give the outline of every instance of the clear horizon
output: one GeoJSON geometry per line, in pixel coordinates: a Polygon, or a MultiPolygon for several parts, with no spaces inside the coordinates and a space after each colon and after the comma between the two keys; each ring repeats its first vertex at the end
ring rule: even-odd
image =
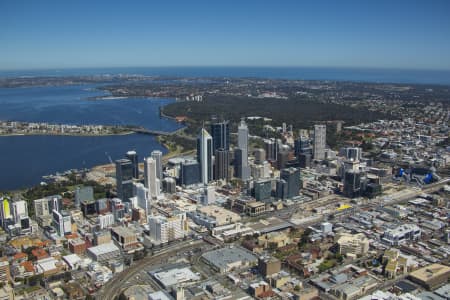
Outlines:
{"type": "Polygon", "coordinates": [[[240,1],[214,2],[204,0],[194,1],[169,1],[165,2],[139,1],[125,2],[113,1],[81,1],[67,2],[47,0],[33,2],[19,0],[0,2],[0,71],[103,68],[172,67],[266,67],[349,68],[423,70],[450,71],[450,2],[443,0],[430,1],[420,0],[379,1],[362,3],[356,0],[334,1],[330,0],[308,1],[285,1],[281,4],[274,1],[240,1]]]}
{"type": "Polygon", "coordinates": [[[299,69],[303,68],[308,69],[339,69],[358,70],[403,71],[425,71],[446,72],[450,72],[450,69],[444,69],[434,68],[436,69],[426,68],[389,67],[367,66],[324,66],[302,65],[153,65],[132,65],[128,66],[124,65],[125,66],[88,66],[53,68],[30,68],[4,69],[0,68],[0,72],[9,72],[32,71],[49,71],[72,70],[84,70],[107,69],[149,69],[153,68],[157,69],[172,68],[234,68],[262,68],[299,69]]]}

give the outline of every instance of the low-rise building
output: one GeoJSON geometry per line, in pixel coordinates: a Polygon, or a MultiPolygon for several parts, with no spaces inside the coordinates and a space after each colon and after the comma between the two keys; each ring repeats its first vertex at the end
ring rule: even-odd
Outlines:
{"type": "Polygon", "coordinates": [[[386,230],[383,235],[382,241],[392,246],[397,246],[407,241],[414,240],[419,240],[421,236],[421,229],[415,224],[403,224],[394,228],[386,230]]]}
{"type": "Polygon", "coordinates": [[[244,236],[251,235],[254,233],[253,229],[243,225],[243,224],[239,222],[237,223],[220,226],[213,228],[211,232],[211,235],[216,238],[223,241],[227,241],[231,240],[236,237],[240,237],[244,236]]]}
{"type": "Polygon", "coordinates": [[[291,243],[291,240],[286,232],[269,232],[271,233],[264,234],[258,237],[258,245],[265,249],[268,248],[278,248],[283,247],[291,243]]]}
{"type": "Polygon", "coordinates": [[[131,249],[136,247],[139,243],[137,240],[136,233],[131,229],[126,227],[122,227],[121,226],[117,227],[113,227],[111,230],[111,235],[114,240],[120,245],[122,249],[126,250],[131,249]]]}
{"type": "Polygon", "coordinates": [[[414,282],[419,284],[428,290],[432,290],[447,282],[450,276],[450,267],[444,265],[438,264],[432,264],[412,272],[409,276],[410,280],[414,282]]]}
{"type": "Polygon", "coordinates": [[[120,256],[120,249],[112,242],[108,242],[110,243],[107,243],[92,247],[88,248],[87,251],[88,255],[95,261],[100,262],[104,262],[110,260],[111,260],[120,256]]]}
{"type": "Polygon", "coordinates": [[[337,238],[337,242],[339,249],[340,254],[352,257],[356,257],[361,256],[367,253],[369,249],[369,241],[367,237],[363,233],[355,234],[341,233],[337,238]]]}
{"type": "Polygon", "coordinates": [[[181,268],[174,268],[166,270],[159,270],[155,272],[150,273],[153,277],[156,280],[163,286],[167,289],[174,286],[180,286],[200,280],[200,276],[196,275],[189,267],[185,267],[181,268]]]}
{"type": "Polygon", "coordinates": [[[6,284],[1,287],[0,288],[0,300],[11,300],[15,299],[15,295],[14,290],[9,284],[6,284]]]}
{"type": "Polygon", "coordinates": [[[188,234],[188,229],[186,215],[185,213],[180,213],[170,217],[160,216],[148,216],[148,222],[150,229],[150,236],[152,240],[158,243],[166,243],[175,240],[184,238],[188,234]]]}
{"type": "Polygon", "coordinates": [[[8,259],[5,257],[1,257],[0,260],[0,282],[6,282],[11,281],[10,267],[9,264],[8,259]]]}
{"type": "Polygon", "coordinates": [[[235,223],[240,221],[241,217],[237,214],[224,208],[214,205],[210,205],[208,206],[204,206],[199,208],[194,212],[187,212],[188,217],[192,219],[196,224],[203,226],[211,230],[216,227],[235,223]]]}
{"type": "Polygon", "coordinates": [[[85,241],[80,238],[76,238],[69,241],[69,249],[71,253],[83,255],[86,250],[86,245],[85,241]]]}
{"type": "Polygon", "coordinates": [[[202,255],[202,259],[208,264],[212,266],[215,270],[221,273],[225,273],[230,271],[234,269],[239,269],[257,264],[258,260],[252,253],[240,247],[227,247],[207,252],[202,255]]]}
{"type": "Polygon", "coordinates": [[[266,212],[266,204],[265,202],[253,201],[248,203],[247,202],[247,206],[246,211],[249,216],[257,216],[262,214],[266,212]]]}
{"type": "Polygon", "coordinates": [[[56,274],[64,270],[64,266],[66,266],[60,261],[59,261],[52,257],[48,257],[43,259],[37,260],[35,265],[36,269],[36,273],[41,274],[45,276],[49,276],[55,274],[56,274]]]}
{"type": "Polygon", "coordinates": [[[281,261],[274,257],[268,256],[263,256],[258,259],[258,269],[261,275],[265,277],[270,276],[281,271],[281,261]]]}
{"type": "Polygon", "coordinates": [[[96,231],[98,232],[94,232],[94,245],[100,245],[104,244],[112,242],[111,241],[111,235],[110,231],[96,231]]]}
{"type": "Polygon", "coordinates": [[[249,292],[252,297],[259,298],[265,298],[275,296],[275,294],[268,283],[264,281],[254,283],[250,284],[249,288],[249,292]]]}

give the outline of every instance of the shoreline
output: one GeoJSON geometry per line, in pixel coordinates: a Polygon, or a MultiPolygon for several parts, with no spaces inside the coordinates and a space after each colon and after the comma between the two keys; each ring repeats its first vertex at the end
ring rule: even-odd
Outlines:
{"type": "Polygon", "coordinates": [[[118,133],[98,134],[80,134],[60,133],[54,133],[56,134],[48,133],[20,133],[4,134],[0,134],[0,139],[1,137],[22,136],[68,136],[87,137],[91,137],[100,136],[98,137],[107,136],[122,136],[127,135],[134,134],[137,132],[131,131],[125,131],[127,132],[118,133]]]}

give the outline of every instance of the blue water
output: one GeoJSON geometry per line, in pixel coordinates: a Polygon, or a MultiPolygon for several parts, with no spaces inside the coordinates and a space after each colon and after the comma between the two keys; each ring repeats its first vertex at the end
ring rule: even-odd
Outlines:
{"type": "Polygon", "coordinates": [[[291,79],[314,80],[350,81],[371,82],[398,83],[413,83],[450,85],[450,70],[422,70],[359,68],[337,68],[315,67],[130,67],[128,68],[99,68],[48,70],[0,71],[0,77],[37,76],[68,76],[110,74],[135,74],[151,76],[203,77],[245,77],[268,78],[291,79]]]}
{"type": "Polygon", "coordinates": [[[109,163],[108,154],[113,160],[123,158],[127,150],[136,150],[141,162],[144,156],[149,156],[152,150],[159,149],[165,153],[166,149],[159,144],[152,136],[134,134],[123,136],[80,137],[72,136],[16,136],[0,137],[0,164],[1,168],[0,175],[0,191],[11,190],[34,185],[42,181],[42,176],[75,168],[79,169],[109,163]]]}
{"type": "Polygon", "coordinates": [[[174,122],[159,118],[159,107],[175,101],[171,99],[164,99],[160,98],[150,99],[136,98],[90,101],[85,99],[95,96],[106,95],[102,91],[94,89],[95,85],[78,85],[76,86],[40,87],[20,88],[0,88],[0,120],[10,120],[32,122],[42,122],[72,124],[136,125],[156,130],[171,131],[178,129],[180,125],[174,122]]]}
{"type": "MultiPolygon", "coordinates": [[[[13,120],[17,121],[82,124],[137,125],[156,130],[171,131],[178,129],[180,125],[173,121],[159,117],[159,107],[175,100],[169,99],[152,99],[132,98],[124,100],[110,100],[88,101],[87,97],[103,95],[103,91],[95,90],[93,85],[43,87],[0,89],[0,120],[13,120]]],[[[42,182],[42,176],[75,168],[90,167],[110,162],[105,153],[109,154],[113,160],[123,157],[127,150],[136,150],[141,160],[153,150],[157,149],[165,151],[153,136],[132,134],[123,136],[88,137],[52,136],[20,136],[0,137],[0,190],[7,190],[30,186],[42,182]]]]}

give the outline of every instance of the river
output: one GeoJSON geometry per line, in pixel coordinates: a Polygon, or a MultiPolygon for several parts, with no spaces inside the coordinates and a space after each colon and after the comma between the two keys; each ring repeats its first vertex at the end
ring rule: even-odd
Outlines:
{"type": "MultiPolygon", "coordinates": [[[[91,101],[86,98],[106,94],[102,91],[96,89],[96,85],[76,85],[69,86],[18,88],[8,88],[0,89],[0,119],[30,122],[41,122],[73,124],[136,125],[155,130],[172,131],[181,127],[179,123],[159,117],[159,107],[175,101],[171,99],[149,99],[137,98],[91,101]]],[[[68,169],[90,167],[101,164],[109,163],[108,155],[114,160],[123,157],[127,150],[137,150],[141,162],[155,148],[167,152],[156,140],[154,136],[134,134],[131,135],[85,137],[67,136],[14,136],[0,137],[0,190],[9,190],[32,186],[42,181],[42,176],[64,171],[68,169]]]]}

